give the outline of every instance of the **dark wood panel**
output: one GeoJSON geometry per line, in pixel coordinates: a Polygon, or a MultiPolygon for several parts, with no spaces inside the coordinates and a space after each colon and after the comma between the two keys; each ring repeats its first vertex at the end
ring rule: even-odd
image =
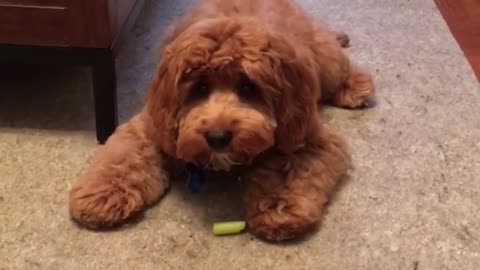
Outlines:
{"type": "Polygon", "coordinates": [[[448,25],[453,35],[456,39],[463,51],[466,57],[470,63],[478,79],[480,80],[480,0],[434,0],[448,25]]]}
{"type": "Polygon", "coordinates": [[[0,0],[0,43],[26,45],[55,46],[64,46],[98,48],[110,48],[128,23],[130,15],[137,12],[133,12],[142,0],[0,0]]]}
{"type": "Polygon", "coordinates": [[[71,26],[75,34],[73,42],[76,46],[82,46],[102,48],[107,48],[111,46],[125,24],[136,3],[138,0],[109,0],[81,1],[71,0],[68,4],[70,15],[72,19],[71,26]],[[81,37],[87,37],[82,40],[81,37]]]}
{"type": "Polygon", "coordinates": [[[113,39],[110,32],[110,28],[108,16],[108,9],[107,0],[88,0],[90,1],[69,0],[68,6],[71,32],[72,32],[71,41],[71,46],[87,47],[108,48],[113,39]]]}
{"type": "Polygon", "coordinates": [[[28,6],[49,7],[54,7],[56,6],[61,7],[65,7],[67,2],[67,0],[0,0],[0,6],[28,6]]]}
{"type": "Polygon", "coordinates": [[[65,8],[51,9],[43,9],[24,7],[20,8],[16,7],[0,6],[0,43],[28,44],[35,45],[58,44],[62,45],[68,43],[69,38],[66,34],[68,29],[68,16],[65,8]]]}
{"type": "Polygon", "coordinates": [[[89,45],[91,46],[108,48],[111,44],[113,38],[109,21],[108,2],[107,0],[96,0],[92,1],[88,1],[89,3],[87,6],[85,18],[87,18],[87,31],[89,31],[91,37],[93,42],[89,45]]]}

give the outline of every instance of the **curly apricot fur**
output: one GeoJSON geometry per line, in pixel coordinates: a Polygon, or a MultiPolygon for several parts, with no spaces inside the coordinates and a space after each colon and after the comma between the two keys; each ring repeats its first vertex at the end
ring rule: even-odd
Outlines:
{"type": "Polygon", "coordinates": [[[322,124],[318,113],[319,101],[342,107],[354,108],[363,107],[374,94],[374,87],[370,74],[352,64],[341,47],[350,45],[346,34],[329,30],[311,18],[291,0],[203,0],[175,24],[166,37],[158,70],[149,91],[144,109],[136,116],[119,128],[93,158],[92,164],[72,190],[70,196],[70,211],[73,218],[84,225],[94,228],[121,224],[159,199],[166,190],[172,170],[166,161],[171,161],[179,167],[186,163],[195,163],[216,170],[229,170],[234,166],[250,166],[244,177],[246,184],[246,219],[252,233],[267,240],[278,241],[300,237],[316,226],[321,219],[323,208],[340,177],[347,172],[351,162],[346,143],[322,124]],[[212,130],[227,130],[231,136],[230,145],[220,151],[212,148],[205,138],[205,134],[212,130]]]}

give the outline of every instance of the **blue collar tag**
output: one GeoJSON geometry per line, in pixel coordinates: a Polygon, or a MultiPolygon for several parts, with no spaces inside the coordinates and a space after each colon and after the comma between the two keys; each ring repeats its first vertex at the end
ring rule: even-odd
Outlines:
{"type": "Polygon", "coordinates": [[[204,169],[193,164],[188,164],[187,167],[188,176],[187,181],[187,186],[189,190],[193,193],[197,193],[201,192],[205,182],[205,171],[204,169]]]}

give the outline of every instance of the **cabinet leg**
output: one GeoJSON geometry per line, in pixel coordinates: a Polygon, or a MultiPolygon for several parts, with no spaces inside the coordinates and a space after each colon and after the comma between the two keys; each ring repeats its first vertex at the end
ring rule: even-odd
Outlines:
{"type": "Polygon", "coordinates": [[[116,80],[115,65],[114,57],[112,51],[109,49],[95,49],[96,52],[93,57],[92,68],[93,84],[96,127],[97,139],[99,143],[103,144],[114,131],[118,124],[117,105],[116,80]]]}

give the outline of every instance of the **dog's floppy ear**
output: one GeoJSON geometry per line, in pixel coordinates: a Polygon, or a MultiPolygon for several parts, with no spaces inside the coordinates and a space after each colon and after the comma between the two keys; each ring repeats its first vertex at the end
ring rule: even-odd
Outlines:
{"type": "Polygon", "coordinates": [[[180,62],[175,60],[175,55],[169,52],[168,46],[164,51],[161,62],[156,72],[155,77],[148,93],[144,112],[148,115],[151,120],[153,130],[152,135],[155,141],[161,149],[163,151],[169,154],[174,155],[176,151],[175,143],[177,134],[177,118],[180,107],[178,85],[181,75],[181,71],[180,62]]]}
{"type": "Polygon", "coordinates": [[[315,119],[317,111],[317,103],[320,91],[318,77],[313,68],[313,61],[303,49],[296,47],[286,39],[274,34],[270,38],[270,48],[267,52],[272,66],[275,66],[274,70],[280,78],[279,86],[281,95],[275,101],[275,113],[278,127],[277,127],[275,136],[277,149],[283,152],[288,153],[294,151],[304,145],[307,133],[312,124],[315,119]]]}

